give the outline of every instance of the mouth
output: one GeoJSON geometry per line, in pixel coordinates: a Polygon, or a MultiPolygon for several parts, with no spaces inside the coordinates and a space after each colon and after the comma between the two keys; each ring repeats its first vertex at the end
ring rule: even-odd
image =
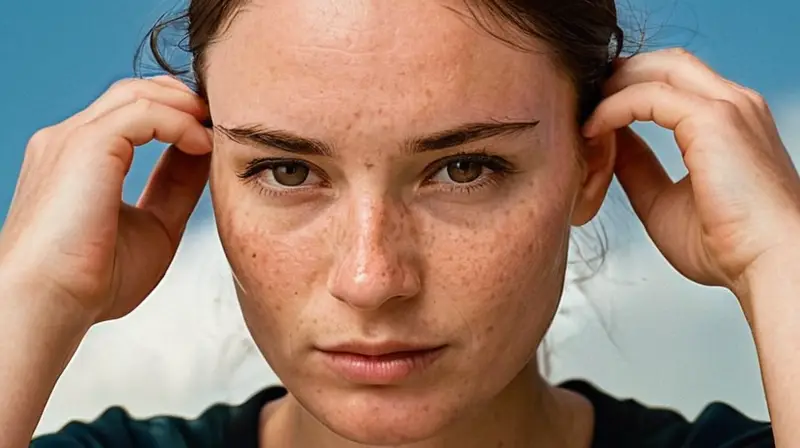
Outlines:
{"type": "Polygon", "coordinates": [[[327,367],[342,378],[351,383],[367,385],[386,385],[397,384],[422,373],[441,357],[447,346],[442,345],[417,345],[398,343],[366,344],[359,343],[351,343],[318,349],[327,367]]]}

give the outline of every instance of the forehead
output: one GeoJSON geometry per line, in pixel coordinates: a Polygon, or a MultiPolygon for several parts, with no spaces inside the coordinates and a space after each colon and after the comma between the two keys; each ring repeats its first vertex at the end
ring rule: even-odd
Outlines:
{"type": "Polygon", "coordinates": [[[272,125],[289,128],[301,126],[322,131],[328,126],[339,126],[343,120],[366,118],[374,125],[382,120],[396,129],[399,121],[419,129],[435,122],[437,128],[452,122],[493,119],[543,119],[540,115],[567,101],[568,84],[543,51],[519,51],[483,31],[472,19],[461,1],[411,0],[394,1],[362,0],[253,0],[237,16],[222,38],[210,48],[207,57],[206,83],[215,120],[238,124],[268,121],[272,125]]]}

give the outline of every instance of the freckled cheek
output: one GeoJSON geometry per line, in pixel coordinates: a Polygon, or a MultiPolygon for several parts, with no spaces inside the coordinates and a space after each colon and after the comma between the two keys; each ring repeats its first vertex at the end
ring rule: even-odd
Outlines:
{"type": "Polygon", "coordinates": [[[218,230],[227,258],[241,287],[240,300],[243,311],[255,337],[261,333],[267,333],[272,337],[280,337],[297,324],[306,305],[319,292],[313,288],[323,285],[329,258],[324,241],[324,236],[310,228],[302,229],[292,233],[275,234],[269,222],[269,213],[257,208],[243,209],[234,204],[219,202],[216,206],[218,230]]]}
{"type": "Polygon", "coordinates": [[[451,236],[431,241],[426,257],[429,274],[431,296],[437,298],[438,314],[458,316],[462,321],[460,327],[470,333],[467,337],[478,347],[499,349],[523,335],[535,339],[545,331],[555,312],[562,288],[569,232],[569,201],[520,203],[505,213],[498,213],[491,223],[484,222],[471,231],[439,232],[451,236]]]}

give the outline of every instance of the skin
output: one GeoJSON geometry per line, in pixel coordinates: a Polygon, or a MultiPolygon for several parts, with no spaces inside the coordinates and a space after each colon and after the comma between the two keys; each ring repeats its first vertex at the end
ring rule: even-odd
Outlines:
{"type": "MultiPolygon", "coordinates": [[[[528,408],[540,408],[540,402],[560,401],[538,376],[534,354],[555,313],[563,285],[569,234],[574,215],[593,216],[601,201],[591,201],[610,181],[610,158],[590,171],[581,160],[573,87],[545,54],[521,52],[478,30],[437,2],[344,2],[332,15],[324,2],[263,1],[236,17],[224,40],[210,50],[205,74],[212,117],[218,129],[260,126],[318,140],[332,147],[332,156],[301,156],[232,139],[217,132],[211,180],[212,195],[220,236],[239,285],[239,298],[252,336],[292,395],[278,412],[303,431],[285,435],[297,446],[332,445],[333,433],[366,444],[438,446],[486,446],[487,440],[464,439],[465,429],[493,420],[517,396],[528,396],[528,408]],[[448,347],[432,369],[395,387],[379,388],[345,382],[322,363],[316,348],[348,340],[408,342],[448,347]],[[407,142],[471,123],[536,121],[535,127],[437,151],[410,154],[407,142]],[[294,188],[281,187],[269,170],[244,183],[237,177],[254,158],[294,157],[315,165],[319,177],[294,188]],[[482,151],[507,161],[514,172],[503,176],[484,167],[485,174],[472,182],[456,184],[440,161],[460,153],[477,154],[482,151]],[[262,28],[267,18],[293,26],[262,28]]],[[[563,415],[542,415],[542,432],[551,438],[549,426],[563,415]]],[[[491,434],[492,443],[510,422],[491,434]]]]}
{"type": "Polygon", "coordinates": [[[199,126],[210,114],[202,100],[170,78],[120,83],[75,117],[38,133],[30,142],[11,211],[0,236],[0,282],[7,290],[0,298],[0,340],[16,341],[0,348],[0,394],[9,405],[0,408],[0,426],[10,429],[0,447],[26,447],[54,383],[90,325],[128,314],[161,279],[209,174],[220,234],[234,273],[246,321],[262,352],[292,393],[263,412],[262,441],[281,446],[523,446],[590,446],[592,410],[584,400],[543,383],[532,357],[555,312],[564,279],[565,253],[570,227],[590,220],[602,202],[613,169],[653,241],[671,263],[690,280],[728,288],[738,297],[755,339],[778,447],[797,445],[800,435],[792,424],[800,418],[793,378],[800,373],[797,351],[800,284],[788,274],[800,268],[800,180],[779,137],[768,108],[757,94],[721,78],[694,57],[676,49],[619,60],[605,90],[606,98],[582,129],[575,123],[575,95],[565,76],[542,52],[524,53],[508,48],[432,2],[338,2],[332,11],[329,2],[261,2],[239,14],[224,38],[210,48],[206,78],[215,132],[199,126]],[[392,387],[377,388],[343,381],[322,367],[313,347],[358,338],[446,345],[433,367],[392,387]],[[410,155],[406,141],[475,121],[539,121],[535,127],[454,148],[410,155]],[[446,174],[428,168],[453,153],[480,151],[505,159],[514,171],[465,194],[446,174]],[[119,204],[120,190],[135,147],[154,137],[174,145],[165,155],[136,206],[119,204]],[[673,184],[646,144],[626,126],[635,121],[652,121],[674,131],[691,177],[673,184]],[[331,156],[307,156],[248,144],[225,129],[258,125],[320,140],[334,148],[331,156]],[[317,167],[311,184],[288,192],[264,172],[246,181],[238,176],[254,158],[289,156],[317,167]]]}

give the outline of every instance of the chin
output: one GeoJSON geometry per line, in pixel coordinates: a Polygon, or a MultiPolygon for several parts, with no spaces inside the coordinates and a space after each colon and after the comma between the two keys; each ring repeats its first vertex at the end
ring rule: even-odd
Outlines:
{"type": "Polygon", "coordinates": [[[413,443],[434,437],[452,422],[456,416],[455,406],[449,410],[447,404],[453,401],[424,390],[411,390],[400,388],[377,388],[357,390],[338,391],[317,395],[318,400],[314,403],[309,403],[308,410],[329,429],[344,438],[361,444],[377,446],[393,446],[413,443]]]}

